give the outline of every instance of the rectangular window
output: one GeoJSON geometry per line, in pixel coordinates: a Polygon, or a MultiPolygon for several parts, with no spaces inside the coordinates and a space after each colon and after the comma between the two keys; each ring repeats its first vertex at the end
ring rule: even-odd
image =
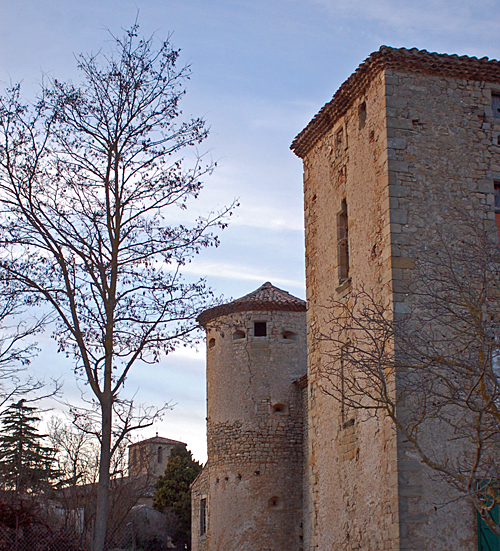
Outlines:
{"type": "Polygon", "coordinates": [[[495,219],[498,235],[498,241],[500,244],[500,181],[494,181],[494,201],[495,219]]]}
{"type": "Polygon", "coordinates": [[[267,336],[267,326],[266,322],[254,322],[254,337],[263,337],[267,336]]]}
{"type": "Polygon", "coordinates": [[[162,447],[158,447],[158,455],[157,459],[158,463],[162,463],[162,459],[163,451],[162,447]]]}
{"type": "Polygon", "coordinates": [[[207,524],[207,500],[208,499],[204,498],[200,500],[200,536],[202,536],[206,534],[207,524]]]}
{"type": "Polygon", "coordinates": [[[335,151],[336,158],[340,155],[344,148],[344,134],[343,129],[342,129],[335,133],[334,141],[335,151]]]}
{"type": "Polygon", "coordinates": [[[337,216],[337,232],[338,254],[338,266],[339,284],[341,284],[350,278],[349,269],[349,250],[348,227],[348,213],[346,200],[342,201],[341,210],[337,216]]]}
{"type": "Polygon", "coordinates": [[[496,118],[500,118],[500,94],[492,94],[492,104],[493,116],[496,118]]]}

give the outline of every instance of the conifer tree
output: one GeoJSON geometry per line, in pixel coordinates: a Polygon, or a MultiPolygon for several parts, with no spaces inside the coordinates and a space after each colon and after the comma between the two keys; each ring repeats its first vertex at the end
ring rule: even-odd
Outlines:
{"type": "Polygon", "coordinates": [[[53,467],[55,450],[42,444],[46,435],[39,434],[37,426],[40,421],[36,407],[26,405],[26,400],[22,399],[12,404],[0,415],[1,430],[0,435],[0,475],[4,488],[19,491],[35,492],[49,488],[52,482],[57,476],[57,470],[53,467]]]}
{"type": "Polygon", "coordinates": [[[177,445],[172,449],[171,454],[168,460],[164,475],[159,477],[156,486],[156,491],[154,498],[153,507],[159,511],[163,511],[168,508],[175,512],[179,521],[179,526],[175,535],[174,540],[178,546],[186,545],[190,549],[191,539],[191,499],[190,486],[201,471],[202,467],[200,463],[192,459],[192,453],[181,445],[177,445]]]}

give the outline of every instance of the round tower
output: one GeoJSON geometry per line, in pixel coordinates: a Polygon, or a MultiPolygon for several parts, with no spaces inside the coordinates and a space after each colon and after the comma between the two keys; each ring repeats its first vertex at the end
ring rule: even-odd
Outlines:
{"type": "Polygon", "coordinates": [[[205,475],[206,497],[199,502],[204,509],[200,535],[206,540],[197,547],[211,551],[276,550],[299,551],[302,547],[302,489],[304,410],[302,402],[302,387],[295,381],[306,373],[306,303],[266,282],[254,292],[228,304],[209,309],[200,315],[199,322],[206,330],[207,354],[207,424],[208,458],[205,475]]]}

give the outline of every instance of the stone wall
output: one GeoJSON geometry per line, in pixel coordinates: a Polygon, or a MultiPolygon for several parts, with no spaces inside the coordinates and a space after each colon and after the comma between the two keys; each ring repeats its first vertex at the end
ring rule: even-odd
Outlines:
{"type": "MultiPolygon", "coordinates": [[[[436,245],[439,228],[452,227],[457,206],[463,210],[472,209],[486,230],[494,227],[494,181],[500,181],[500,119],[492,117],[491,89],[500,93],[500,85],[383,69],[371,81],[364,93],[355,98],[343,116],[335,121],[304,159],[304,174],[309,366],[309,430],[312,549],[360,549],[443,550],[457,548],[472,551],[476,546],[474,508],[422,464],[387,419],[358,410],[342,423],[339,403],[322,391],[326,383],[321,377],[328,345],[317,340],[314,335],[325,330],[325,307],[330,297],[348,302],[352,290],[363,288],[396,314],[407,311],[412,299],[415,264],[429,245],[436,245]],[[347,207],[349,254],[349,270],[346,274],[345,252],[338,240],[344,200],[347,207]]],[[[427,440],[442,446],[446,435],[429,433],[427,440]]],[[[461,240],[459,223],[455,238],[461,240]]]]}
{"type": "Polygon", "coordinates": [[[209,472],[206,464],[202,471],[195,480],[191,486],[191,507],[192,515],[191,528],[192,542],[191,551],[207,551],[208,547],[207,537],[209,526],[209,517],[208,513],[209,507],[209,472]],[[205,522],[202,529],[202,524],[200,519],[201,513],[201,500],[205,500],[205,522]]]}
{"type": "MultiPolygon", "coordinates": [[[[303,418],[302,389],[292,382],[306,372],[305,312],[259,311],[236,313],[220,317],[210,322],[207,328],[207,425],[208,461],[204,471],[208,480],[208,506],[209,520],[205,547],[211,551],[273,551],[283,549],[300,551],[303,547],[302,506],[303,448],[303,418]],[[266,336],[254,336],[254,322],[266,322],[266,336]]],[[[195,549],[204,549],[197,541],[195,549]]],[[[193,500],[193,513],[197,506],[193,500]]]]}
{"type": "MultiPolygon", "coordinates": [[[[392,285],[395,309],[403,312],[412,299],[409,286],[415,285],[414,270],[429,248],[442,248],[441,236],[445,227],[456,243],[466,238],[467,228],[460,216],[470,211],[470,218],[487,230],[494,228],[495,221],[493,181],[500,177],[500,149],[498,142],[500,119],[493,117],[491,106],[491,90],[500,91],[500,85],[462,79],[408,74],[393,71],[386,74],[387,134],[388,138],[387,163],[389,182],[388,193],[391,210],[390,223],[386,230],[391,235],[392,251],[392,285]]],[[[474,507],[464,499],[455,502],[457,495],[419,462],[410,448],[400,438],[398,443],[401,540],[402,549],[423,549],[432,541],[434,549],[444,551],[452,546],[471,551],[477,547],[474,507]],[[456,517],[462,520],[457,526],[456,517]]],[[[430,427],[428,438],[423,440],[424,447],[440,455],[447,446],[451,446],[451,435],[441,430],[438,440],[430,427]]],[[[452,452],[455,456],[460,450],[455,446],[452,452]]]]}
{"type": "Polygon", "coordinates": [[[387,420],[371,417],[360,411],[352,413],[347,422],[342,423],[339,403],[322,391],[325,383],[321,376],[326,344],[318,341],[313,335],[326,331],[325,320],[330,313],[327,306],[331,297],[348,300],[351,288],[364,287],[382,301],[390,301],[390,279],[386,275],[390,268],[391,237],[384,230],[388,218],[387,177],[387,142],[385,112],[385,77],[381,72],[372,82],[365,95],[358,98],[344,116],[333,123],[331,129],[309,153],[304,162],[307,297],[309,302],[308,317],[309,378],[309,417],[310,479],[312,499],[311,524],[312,536],[310,549],[362,550],[398,549],[397,444],[394,429],[387,420]],[[349,274],[345,273],[340,252],[338,223],[344,200],[347,207],[349,252],[349,274]],[[365,117],[360,124],[360,113],[365,117]]]}

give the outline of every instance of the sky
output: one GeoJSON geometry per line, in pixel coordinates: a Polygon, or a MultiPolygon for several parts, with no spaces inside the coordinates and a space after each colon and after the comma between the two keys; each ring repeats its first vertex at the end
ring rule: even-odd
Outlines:
{"type": "MultiPolygon", "coordinates": [[[[204,178],[205,188],[199,200],[189,206],[193,217],[231,203],[236,197],[240,204],[228,228],[221,233],[221,247],[206,252],[185,270],[186,278],[205,277],[216,293],[230,299],[242,296],[268,281],[298,297],[305,298],[302,178],[301,161],[288,149],[293,139],[369,54],[383,45],[498,59],[500,55],[500,0],[349,0],[147,0],[44,0],[0,1],[0,89],[11,83],[22,82],[24,97],[33,98],[43,77],[79,81],[74,55],[108,49],[110,32],[118,36],[138,18],[141,33],[161,41],[170,36],[171,43],[182,51],[180,62],[191,66],[192,74],[182,106],[185,116],[203,116],[212,132],[198,151],[218,164],[213,174],[204,178]]],[[[205,410],[205,349],[184,348],[151,367],[140,366],[127,380],[127,395],[135,394],[136,401],[153,406],[168,401],[174,406],[159,423],[135,436],[135,440],[159,435],[186,442],[197,460],[206,460],[205,410]]],[[[77,403],[86,386],[75,383],[71,362],[58,354],[49,333],[39,336],[41,351],[30,367],[38,377],[57,377],[64,381],[64,397],[77,403]]]]}

